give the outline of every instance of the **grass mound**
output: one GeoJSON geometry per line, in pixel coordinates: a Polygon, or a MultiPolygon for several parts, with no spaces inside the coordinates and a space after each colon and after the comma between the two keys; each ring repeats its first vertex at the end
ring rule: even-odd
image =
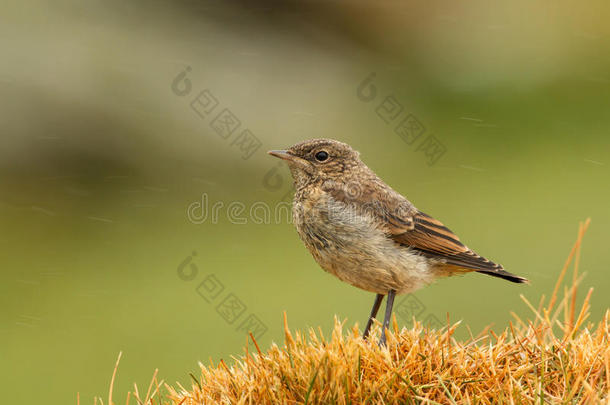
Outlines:
{"type": "Polygon", "coordinates": [[[345,334],[343,323],[336,321],[332,336],[327,338],[319,331],[310,330],[307,334],[290,331],[285,318],[285,342],[281,347],[275,344],[265,353],[255,343],[257,352],[246,353],[229,366],[223,361],[216,365],[201,366],[202,373],[189,388],[165,385],[160,399],[159,388],[164,385],[153,380],[157,388],[142,399],[136,390],[133,395],[140,404],[166,403],[176,405],[219,404],[396,404],[610,404],[610,310],[598,324],[587,323],[591,288],[578,310],[576,303],[577,288],[582,278],[577,274],[581,242],[589,221],[580,225],[578,237],[547,303],[544,296],[536,307],[523,298],[532,313],[532,319],[522,320],[517,317],[498,335],[488,328],[464,341],[458,341],[452,336],[459,323],[451,324],[440,330],[427,330],[417,321],[412,328],[399,330],[395,321],[388,336],[388,347],[381,349],[375,344],[381,330],[377,327],[369,341],[363,341],[356,326],[345,334]],[[574,270],[572,279],[559,295],[563,280],[571,263],[574,270]]]}

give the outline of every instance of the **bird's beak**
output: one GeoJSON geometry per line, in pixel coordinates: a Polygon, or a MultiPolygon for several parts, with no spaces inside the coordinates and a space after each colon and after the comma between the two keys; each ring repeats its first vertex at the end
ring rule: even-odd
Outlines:
{"type": "Polygon", "coordinates": [[[268,154],[281,159],[286,160],[292,161],[295,160],[296,156],[292,155],[286,150],[271,150],[267,152],[268,154]]]}

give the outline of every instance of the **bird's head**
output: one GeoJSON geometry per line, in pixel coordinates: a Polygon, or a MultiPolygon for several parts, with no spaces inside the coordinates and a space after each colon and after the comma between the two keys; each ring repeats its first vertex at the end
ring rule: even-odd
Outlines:
{"type": "Polygon", "coordinates": [[[330,139],[314,139],[298,143],[286,150],[272,150],[268,152],[271,155],[285,160],[288,164],[295,182],[297,188],[315,181],[338,180],[351,177],[352,172],[363,165],[359,157],[359,153],[346,144],[341,142],[330,139]]]}

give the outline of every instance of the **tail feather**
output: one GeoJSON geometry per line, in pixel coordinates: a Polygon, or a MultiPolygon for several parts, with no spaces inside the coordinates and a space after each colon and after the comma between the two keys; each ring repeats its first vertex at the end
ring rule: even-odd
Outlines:
{"type": "Polygon", "coordinates": [[[507,280],[516,283],[530,283],[527,279],[505,271],[502,265],[496,263],[479,255],[473,251],[469,249],[463,252],[456,254],[443,254],[419,248],[411,248],[428,257],[441,260],[448,265],[453,266],[458,269],[463,269],[469,271],[474,271],[507,280]]]}
{"type": "Polygon", "coordinates": [[[501,278],[516,283],[530,283],[527,279],[508,272],[504,269],[502,265],[493,262],[477,254],[471,250],[445,258],[447,263],[466,268],[495,277],[501,278]]]}
{"type": "Polygon", "coordinates": [[[529,284],[529,280],[525,278],[515,275],[504,270],[477,270],[477,272],[504,279],[516,283],[524,283],[529,284]]]}

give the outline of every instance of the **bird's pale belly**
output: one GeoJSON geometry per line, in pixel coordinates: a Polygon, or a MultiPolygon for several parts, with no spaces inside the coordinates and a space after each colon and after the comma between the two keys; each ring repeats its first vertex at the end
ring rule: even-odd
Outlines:
{"type": "Polygon", "coordinates": [[[362,289],[376,293],[385,294],[391,289],[400,294],[416,290],[431,282],[440,274],[435,263],[405,247],[397,249],[397,245],[375,226],[373,219],[365,215],[360,215],[343,203],[332,200],[321,205],[319,200],[312,204],[295,203],[293,213],[294,221],[301,238],[320,266],[343,281],[362,289]]]}

